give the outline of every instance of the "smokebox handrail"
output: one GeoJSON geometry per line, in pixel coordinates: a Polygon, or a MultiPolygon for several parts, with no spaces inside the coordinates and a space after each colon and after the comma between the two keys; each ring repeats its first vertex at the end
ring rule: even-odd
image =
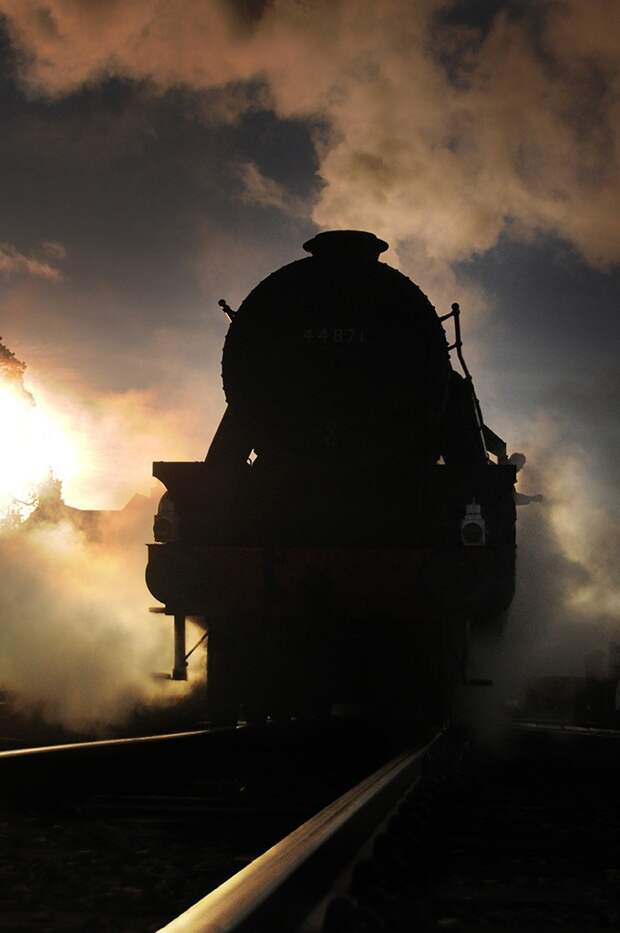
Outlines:
{"type": "Polygon", "coordinates": [[[229,321],[232,321],[236,313],[229,305],[224,298],[218,300],[218,305],[222,310],[224,314],[228,317],[229,321]]]}
{"type": "Polygon", "coordinates": [[[310,885],[314,890],[327,880],[321,876],[319,861],[326,863],[333,879],[335,860],[342,866],[379,825],[414,779],[421,775],[423,766],[445,736],[441,731],[421,749],[399,755],[333,802],[161,929],[159,933],[235,933],[255,928],[247,926],[256,919],[261,924],[269,920],[272,913],[279,918],[281,931],[288,931],[286,906],[291,904],[300,911],[299,921],[303,920],[315,905],[307,901],[310,885]],[[296,896],[289,890],[294,887],[296,896]]]}
{"type": "Polygon", "coordinates": [[[448,346],[448,351],[456,350],[457,356],[471,393],[483,451],[486,460],[489,460],[484,433],[484,422],[479,401],[476,394],[472,376],[468,368],[462,352],[463,341],[462,340],[460,324],[460,307],[459,303],[455,302],[451,304],[451,312],[439,317],[440,324],[453,317],[454,322],[455,338],[454,342],[448,346]]]}

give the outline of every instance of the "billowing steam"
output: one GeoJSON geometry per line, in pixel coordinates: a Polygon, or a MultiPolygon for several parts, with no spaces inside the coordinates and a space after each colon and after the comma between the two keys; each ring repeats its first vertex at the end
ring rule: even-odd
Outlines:
{"type": "MultiPolygon", "coordinates": [[[[316,123],[316,152],[322,185],[312,213],[319,225],[372,229],[395,244],[408,243],[418,272],[428,263],[453,262],[490,249],[502,234],[522,236],[551,231],[569,241],[591,262],[605,264],[620,259],[616,204],[620,199],[618,159],[620,37],[611,25],[618,11],[614,0],[561,0],[553,3],[510,5],[478,29],[460,24],[461,5],[451,0],[334,0],[302,3],[297,0],[216,0],[210,4],[178,0],[95,3],[85,0],[0,0],[19,59],[22,80],[33,90],[55,98],[110,76],[126,76],[165,89],[182,85],[205,94],[205,113],[228,121],[249,108],[271,108],[279,117],[309,119],[316,123]]],[[[276,187],[262,181],[258,196],[288,202],[276,187]]],[[[256,175],[248,171],[250,190],[257,190],[256,175]]]]}
{"type": "Polygon", "coordinates": [[[69,728],[105,730],[108,725],[122,721],[140,703],[168,698],[180,692],[176,685],[153,679],[152,673],[171,669],[170,625],[161,616],[148,616],[149,598],[143,583],[145,556],[142,541],[147,539],[146,516],[150,517],[152,506],[148,500],[107,525],[103,523],[99,540],[93,540],[68,520],[38,524],[0,536],[0,570],[4,581],[0,591],[0,622],[2,633],[2,653],[0,657],[0,684],[11,692],[20,706],[38,713],[51,722],[60,722],[69,728]]]}
{"type": "MultiPolygon", "coordinates": [[[[52,478],[55,472],[62,477],[63,459],[59,452],[71,448],[71,438],[40,409],[24,382],[25,365],[5,346],[0,343],[0,429],[4,435],[0,471],[0,494],[4,512],[0,519],[0,628],[2,648],[0,655],[0,686],[14,694],[18,704],[71,728],[103,728],[127,715],[137,703],[171,698],[175,685],[155,681],[152,674],[170,667],[170,626],[159,617],[148,616],[149,597],[144,584],[145,542],[150,539],[154,501],[137,495],[123,511],[105,513],[82,512],[66,507],[61,497],[61,482],[52,478]]],[[[201,665],[198,657],[191,672],[196,673],[201,665]]]]}
{"type": "Polygon", "coordinates": [[[583,673],[583,653],[594,648],[606,649],[608,641],[620,638],[620,585],[616,568],[620,545],[618,517],[620,513],[618,499],[604,482],[597,460],[601,452],[600,439],[586,448],[566,439],[565,426],[545,418],[533,425],[528,440],[532,460],[536,465],[528,470],[527,481],[546,491],[545,501],[540,510],[527,507],[519,512],[522,546],[519,553],[521,569],[527,581],[516,607],[528,638],[541,646],[533,663],[583,673]]]}

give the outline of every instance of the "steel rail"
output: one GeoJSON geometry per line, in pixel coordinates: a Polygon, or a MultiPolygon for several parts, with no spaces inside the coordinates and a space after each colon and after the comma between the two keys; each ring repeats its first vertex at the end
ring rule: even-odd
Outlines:
{"type": "Polygon", "coordinates": [[[511,727],[513,732],[526,734],[531,733],[565,736],[584,737],[601,737],[613,739],[620,739],[620,730],[612,728],[593,726],[581,726],[570,723],[543,721],[518,720],[514,722],[511,727]]]}
{"type": "Polygon", "coordinates": [[[155,744],[163,742],[176,740],[206,734],[215,730],[202,729],[182,732],[148,736],[122,738],[71,743],[6,750],[0,752],[0,767],[3,760],[22,758],[39,755],[49,755],[80,752],[92,749],[107,748],[112,749],[127,746],[155,744]]]}
{"type": "Polygon", "coordinates": [[[444,734],[439,732],[425,747],[398,756],[341,796],[161,929],[160,933],[238,933],[245,931],[278,929],[282,933],[295,929],[314,908],[341,869],[364,844],[422,771],[424,765],[439,747],[444,734]]]}
{"type": "Polygon", "coordinates": [[[137,782],[146,780],[150,786],[172,780],[181,768],[189,766],[196,757],[200,757],[202,745],[208,742],[211,750],[216,752],[230,745],[235,739],[231,732],[226,734],[221,731],[200,729],[146,736],[78,742],[7,750],[0,752],[0,790],[12,797],[30,797],[42,806],[53,800],[82,800],[85,794],[113,786],[126,788],[137,782]]]}

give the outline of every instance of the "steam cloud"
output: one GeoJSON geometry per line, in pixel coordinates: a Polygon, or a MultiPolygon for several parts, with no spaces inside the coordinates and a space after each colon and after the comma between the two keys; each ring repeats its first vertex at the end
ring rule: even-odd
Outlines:
{"type": "MultiPolygon", "coordinates": [[[[142,542],[150,537],[152,502],[136,499],[134,507],[101,519],[95,541],[68,521],[39,524],[0,536],[0,567],[4,581],[0,593],[3,650],[0,656],[0,684],[14,692],[19,703],[27,709],[33,709],[50,722],[60,722],[71,728],[104,731],[110,724],[123,720],[137,704],[169,699],[180,688],[154,680],[151,673],[165,669],[171,662],[170,626],[159,618],[147,615],[148,600],[143,583],[145,556],[142,542]]],[[[192,676],[196,676],[201,663],[199,658],[192,669],[192,676]]]]}
{"type": "Polygon", "coordinates": [[[43,259],[23,254],[13,245],[9,243],[0,243],[0,275],[6,275],[21,274],[54,282],[62,280],[62,271],[53,263],[65,258],[65,253],[63,245],[55,242],[45,242],[43,246],[43,252],[49,258],[43,259]]]}
{"type": "Polygon", "coordinates": [[[615,437],[597,436],[596,425],[590,435],[584,435],[582,445],[570,437],[568,421],[579,414],[575,406],[569,414],[543,417],[523,436],[535,466],[526,469],[524,483],[545,493],[545,503],[541,510],[529,506],[519,512],[523,545],[519,552],[519,569],[527,583],[521,589],[513,611],[520,621],[520,636],[530,649],[536,643],[536,649],[527,667],[583,673],[583,652],[606,648],[606,641],[619,639],[620,588],[617,572],[617,557],[620,552],[620,505],[612,478],[605,475],[605,468],[600,462],[608,457],[615,437]]]}
{"type": "MultiPolygon", "coordinates": [[[[558,233],[593,263],[608,264],[620,259],[617,212],[620,190],[617,156],[620,119],[620,35],[610,26],[617,11],[614,0],[560,0],[554,3],[522,4],[519,12],[499,11],[486,30],[458,26],[458,2],[389,0],[319,0],[311,5],[291,0],[196,3],[181,0],[93,3],[83,0],[0,0],[13,42],[19,50],[20,75],[30,89],[55,98],[112,75],[147,81],[160,90],[181,85],[200,91],[222,90],[212,98],[212,114],[226,120],[248,107],[270,107],[280,117],[316,120],[317,171],[323,183],[312,216],[319,225],[371,228],[395,243],[412,243],[419,262],[460,260],[493,247],[502,233],[525,236],[541,231],[558,233]],[[251,82],[260,89],[253,94],[233,90],[251,82]]],[[[258,195],[270,198],[281,196],[263,182],[258,195]]]]}
{"type": "MultiPolygon", "coordinates": [[[[145,542],[150,539],[154,500],[136,495],[125,509],[116,512],[76,513],[57,502],[46,508],[45,484],[39,486],[40,506],[26,520],[10,510],[0,520],[0,619],[2,638],[0,657],[0,686],[14,692],[18,704],[47,718],[73,728],[103,729],[128,715],[137,704],[169,698],[179,688],[153,680],[152,675],[170,662],[170,625],[147,615],[148,597],[144,584],[145,542]]],[[[100,444],[129,433],[138,446],[149,441],[142,423],[151,421],[145,399],[123,399],[122,416],[115,416],[114,403],[101,401],[97,423],[100,444]]],[[[42,420],[32,426],[41,432],[36,448],[30,433],[20,436],[20,424],[3,421],[5,461],[15,456],[18,467],[25,471],[45,465],[39,458],[48,455],[42,420]]],[[[22,418],[37,412],[37,401],[24,382],[26,366],[0,341],[0,387],[21,404],[22,418]]],[[[0,497],[11,499],[13,475],[3,476],[0,497]]],[[[198,652],[191,673],[196,675],[201,660],[198,652]]],[[[144,479],[130,473],[127,481],[144,479]]],[[[46,485],[55,489],[56,483],[51,478],[46,485]]]]}

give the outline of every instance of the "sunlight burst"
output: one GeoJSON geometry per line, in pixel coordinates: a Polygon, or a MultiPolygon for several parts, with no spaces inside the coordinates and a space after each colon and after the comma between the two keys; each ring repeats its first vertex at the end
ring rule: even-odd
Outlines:
{"type": "Polygon", "coordinates": [[[16,510],[24,517],[32,510],[37,487],[48,477],[51,471],[55,477],[62,480],[74,475],[79,466],[80,454],[78,442],[63,429],[59,420],[46,407],[38,405],[17,385],[0,382],[0,428],[2,432],[3,448],[0,464],[0,517],[16,510]]]}

